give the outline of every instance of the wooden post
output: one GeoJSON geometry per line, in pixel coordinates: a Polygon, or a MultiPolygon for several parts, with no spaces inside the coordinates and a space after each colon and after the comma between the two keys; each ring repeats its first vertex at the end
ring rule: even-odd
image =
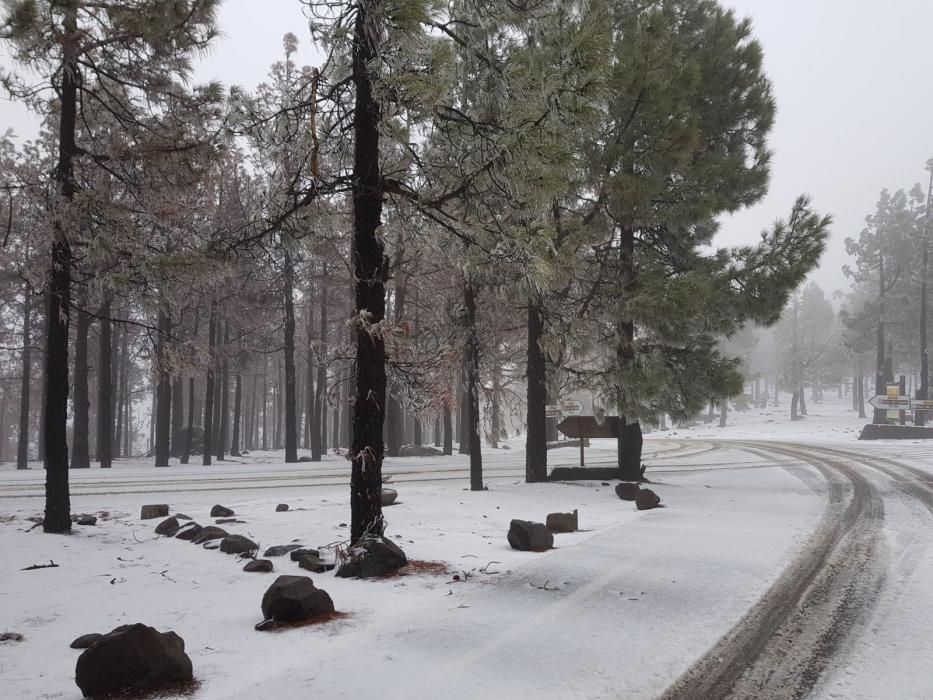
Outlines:
{"type": "Polygon", "coordinates": [[[580,465],[581,467],[585,466],[584,459],[584,448],[583,423],[582,419],[579,415],[577,421],[579,437],[580,445],[580,465]]]}

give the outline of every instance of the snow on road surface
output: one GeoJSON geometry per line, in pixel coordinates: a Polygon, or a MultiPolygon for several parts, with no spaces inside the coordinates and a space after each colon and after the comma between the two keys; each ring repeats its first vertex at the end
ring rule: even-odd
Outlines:
{"type": "MultiPolygon", "coordinates": [[[[810,406],[811,419],[784,426],[777,416],[731,413],[736,425],[655,433],[646,440],[646,457],[666,508],[640,513],[599,482],[525,485],[521,444],[484,454],[489,491],[468,492],[467,461],[462,457],[386,460],[400,501],[386,510],[389,532],[412,559],[445,563],[447,571],[368,581],[338,579],[331,574],[311,575],[347,616],[325,624],[273,633],[254,632],[262,592],[279,573],[305,573],[286,557],[275,559],[276,574],[244,573],[235,558],[177,540],[154,537],[155,520],[138,520],[141,504],[163,502],[205,524],[214,502],[230,506],[245,523],[225,526],[266,546],[294,541],[317,547],[347,538],[347,464],[336,455],[319,464],[283,465],[279,453],[261,453],[216,465],[155,469],[146,462],[119,462],[110,473],[95,469],[73,472],[73,512],[109,512],[96,527],[76,527],[73,536],[45,536],[25,518],[42,512],[41,472],[0,468],[1,630],[22,633],[23,642],[0,644],[0,673],[6,698],[75,698],[73,637],[137,621],[180,633],[201,683],[193,699],[212,700],[241,697],[319,698],[647,698],[659,696],[693,666],[780,582],[788,567],[807,553],[833,516],[829,482],[815,464],[822,458],[859,474],[883,503],[880,539],[872,554],[881,583],[863,613],[846,622],[811,694],[821,698],[933,698],[933,672],[927,671],[926,652],[931,644],[933,507],[923,500],[927,487],[921,476],[900,470],[896,478],[859,461],[889,458],[904,466],[930,470],[930,448],[920,445],[854,443],[850,431],[858,427],[841,402],[810,406]],[[504,540],[510,518],[544,520],[547,513],[577,508],[582,532],[556,536],[556,549],[542,554],[515,552],[504,540]],[[761,440],[807,443],[814,452],[789,453],[761,440]],[[22,567],[51,560],[60,567],[21,572],[22,567]],[[852,454],[815,453],[820,449],[849,450],[852,454]],[[274,512],[281,501],[292,506],[289,512],[274,512]]],[[[613,461],[610,442],[587,450],[588,464],[613,461]]],[[[576,450],[550,452],[551,464],[574,464],[576,450]]],[[[852,506],[852,487],[841,484],[838,510],[852,506]]]]}

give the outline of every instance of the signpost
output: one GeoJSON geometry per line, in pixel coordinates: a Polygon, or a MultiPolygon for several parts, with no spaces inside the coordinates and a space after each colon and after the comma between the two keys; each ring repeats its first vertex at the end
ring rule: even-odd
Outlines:
{"type": "MultiPolygon", "coordinates": [[[[578,438],[580,442],[580,467],[584,466],[584,438],[617,438],[621,427],[620,420],[617,416],[605,417],[601,423],[593,416],[573,415],[564,419],[558,425],[558,429],[566,436],[570,438],[578,438]]],[[[566,402],[578,404],[580,402],[566,402]]]]}
{"type": "Polygon", "coordinates": [[[933,410],[933,400],[929,400],[913,399],[907,396],[874,395],[869,401],[872,406],[879,409],[888,411],[923,410],[933,410]]]}
{"type": "Polygon", "coordinates": [[[559,418],[561,411],[561,406],[558,404],[553,404],[551,405],[546,405],[546,418],[559,418]]]}
{"type": "Polygon", "coordinates": [[[582,402],[575,400],[570,400],[566,401],[563,401],[560,406],[560,410],[562,414],[570,416],[577,416],[581,414],[583,409],[583,405],[582,402]]]}

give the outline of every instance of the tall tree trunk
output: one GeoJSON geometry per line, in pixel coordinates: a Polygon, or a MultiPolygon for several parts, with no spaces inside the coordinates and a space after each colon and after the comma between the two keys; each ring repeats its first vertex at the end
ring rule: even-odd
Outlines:
{"type": "Polygon", "coordinates": [[[728,400],[724,398],[720,402],[720,416],[719,427],[726,427],[727,423],[728,405],[728,400]]]}
{"type": "Polygon", "coordinates": [[[169,467],[172,396],[172,381],[168,365],[167,350],[171,328],[171,322],[168,314],[164,309],[159,311],[158,322],[158,335],[156,351],[156,367],[157,387],[155,443],[154,447],[156,467],[169,467]]]}
{"type": "Polygon", "coordinates": [[[542,339],[544,329],[542,301],[539,295],[531,295],[528,300],[527,317],[527,355],[526,366],[527,388],[527,423],[525,468],[526,472],[526,482],[530,483],[547,481],[547,423],[546,412],[547,390],[547,377],[545,357],[540,344],[542,339]]]}
{"type": "Polygon", "coordinates": [[[183,450],[184,410],[184,381],[181,377],[177,377],[173,381],[171,392],[172,399],[171,418],[171,446],[170,455],[177,458],[181,457],[183,450]]]}
{"type": "Polygon", "coordinates": [[[218,409],[219,423],[218,439],[216,441],[216,457],[219,462],[225,458],[225,452],[228,436],[229,414],[229,360],[228,356],[229,332],[229,320],[224,320],[224,347],[222,366],[222,378],[219,384],[220,388],[219,395],[220,400],[218,409]]]}
{"type": "Polygon", "coordinates": [[[129,370],[128,347],[128,334],[125,328],[121,332],[119,360],[120,372],[119,394],[114,439],[117,456],[128,456],[128,451],[124,446],[124,429],[126,422],[126,407],[128,403],[127,391],[129,370]]]}
{"type": "Polygon", "coordinates": [[[180,463],[185,464],[189,463],[192,447],[192,443],[194,427],[195,409],[195,381],[194,377],[189,377],[188,382],[188,398],[187,421],[187,426],[185,430],[184,441],[180,463]]]}
{"type": "Polygon", "coordinates": [[[327,349],[326,338],[328,318],[327,313],[327,265],[325,261],[322,265],[321,276],[319,317],[319,338],[317,372],[314,401],[314,420],[311,427],[311,459],[316,462],[320,461],[325,450],[326,436],[326,386],[327,380],[326,355],[327,349]]]}
{"type": "Polygon", "coordinates": [[[470,398],[468,389],[467,364],[470,360],[465,356],[460,369],[459,396],[458,431],[458,453],[469,455],[471,450],[470,430],[471,420],[471,409],[470,398]]]}
{"type": "Polygon", "coordinates": [[[304,428],[304,449],[311,449],[312,441],[312,428],[316,419],[316,414],[314,402],[314,356],[312,344],[313,330],[313,308],[310,302],[310,290],[309,293],[309,302],[307,311],[306,338],[306,370],[307,380],[305,386],[305,398],[306,408],[304,428]]]}
{"type": "MultiPolygon", "coordinates": [[[[626,415],[624,396],[621,388],[618,403],[621,427],[618,439],[618,463],[620,474],[618,478],[629,481],[640,480],[643,476],[641,457],[643,440],[640,424],[626,415]]],[[[623,290],[627,295],[633,287],[635,282],[634,251],[635,244],[634,231],[631,227],[623,227],[620,233],[620,247],[619,252],[621,273],[623,280],[623,290]]],[[[635,329],[633,320],[629,318],[622,318],[619,324],[620,337],[617,352],[619,368],[623,371],[635,361],[634,335],[635,329]]]]}
{"type": "Polygon", "coordinates": [[[89,433],[90,432],[88,378],[89,357],[88,348],[88,338],[91,319],[86,309],[88,303],[86,293],[81,293],[78,300],[79,306],[75,331],[74,375],[73,416],[73,446],[71,460],[71,468],[90,468],[89,433]]]}
{"type": "Polygon", "coordinates": [[[444,397],[442,406],[443,430],[443,454],[449,456],[453,454],[453,425],[451,403],[454,397],[449,395],[444,397]]]}
{"type": "Polygon", "coordinates": [[[31,328],[32,288],[27,281],[24,292],[24,302],[22,343],[23,349],[21,359],[22,372],[20,390],[20,405],[17,453],[17,469],[28,469],[30,401],[31,379],[31,328]]]}
{"type": "Polygon", "coordinates": [[[441,419],[439,414],[435,414],[432,433],[434,447],[442,447],[442,438],[441,419]]]}
{"type": "MultiPolygon", "coordinates": [[[[919,333],[920,339],[920,369],[919,384],[916,395],[918,399],[925,400],[929,398],[929,369],[927,315],[927,284],[929,244],[927,238],[929,234],[929,213],[930,201],[933,197],[933,170],[931,176],[930,194],[928,194],[927,217],[925,222],[921,270],[920,307],[919,333]]],[[[925,425],[928,412],[921,410],[914,411],[915,424],[921,426],[925,425]]]]}
{"type": "MultiPolygon", "coordinates": [[[[44,464],[46,472],[45,509],[43,528],[46,533],[65,533],[71,530],[67,434],[68,388],[68,352],[72,253],[66,232],[67,227],[59,212],[54,220],[54,237],[51,247],[51,267],[48,281],[47,334],[45,369],[47,384],[44,423],[44,464]]],[[[74,178],[73,162],[77,152],[76,137],[77,92],[80,76],[77,58],[77,4],[69,4],[64,7],[63,30],[63,66],[60,72],[58,161],[55,174],[66,208],[73,201],[77,188],[74,178]]]]}
{"type": "Polygon", "coordinates": [[[640,423],[636,421],[628,421],[623,417],[620,421],[621,425],[619,434],[617,438],[617,446],[619,458],[620,479],[626,481],[640,481],[643,477],[643,472],[641,466],[641,457],[643,438],[640,423]]]}
{"type": "Polygon", "coordinates": [[[798,388],[799,400],[799,408],[801,416],[808,416],[807,412],[805,394],[805,387],[802,383],[798,388]]]}
{"type": "Polygon", "coordinates": [[[241,377],[240,372],[236,372],[235,377],[234,404],[232,427],[232,437],[230,451],[230,456],[240,456],[240,451],[239,445],[240,439],[241,406],[242,398],[241,377]]]}
{"type": "Polygon", "coordinates": [[[798,420],[799,391],[795,389],[791,398],[791,420],[793,421],[798,420]]]}
{"type": "MultiPolygon", "coordinates": [[[[879,235],[879,308],[876,335],[876,364],[875,391],[877,395],[886,395],[886,377],[885,338],[885,278],[883,248],[881,248],[879,235]]],[[[873,423],[882,424],[886,422],[886,410],[874,408],[873,423]]]]}
{"type": "Polygon", "coordinates": [[[111,312],[112,306],[112,296],[108,291],[104,297],[100,312],[100,330],[98,348],[97,437],[97,457],[101,468],[110,468],[112,463],[113,441],[113,353],[111,312]]]}
{"type": "Polygon", "coordinates": [[[215,348],[217,332],[217,316],[215,307],[212,303],[209,321],[209,354],[206,380],[204,406],[203,433],[202,465],[211,465],[212,459],[214,417],[214,407],[215,379],[214,374],[215,360],[215,348]]]}
{"type": "Polygon", "coordinates": [[[264,356],[263,361],[262,403],[262,437],[261,446],[262,450],[268,450],[268,358],[264,356]]]}
{"type": "Polygon", "coordinates": [[[858,375],[858,384],[856,388],[858,395],[858,409],[860,418],[866,418],[867,416],[865,408],[864,374],[860,371],[858,375]]]}
{"type": "Polygon", "coordinates": [[[285,463],[294,463],[298,461],[298,445],[296,403],[295,333],[295,319],[293,293],[294,281],[294,271],[292,258],[286,246],[284,254],[284,280],[285,284],[284,295],[284,354],[285,376],[285,463]]]}
{"type": "Polygon", "coordinates": [[[484,490],[479,413],[479,344],[476,325],[476,292],[471,280],[466,279],[464,285],[465,320],[467,325],[466,350],[466,390],[469,408],[469,427],[470,473],[471,490],[475,491],[484,490]]]}
{"type": "MultiPolygon", "coordinates": [[[[381,223],[383,187],[379,164],[380,107],[374,95],[371,74],[374,62],[381,53],[378,43],[382,34],[380,26],[384,9],[381,0],[360,0],[354,21],[351,77],[355,87],[353,187],[353,228],[352,255],[355,284],[355,309],[357,318],[366,318],[366,324],[379,324],[385,318],[385,286],[386,264],[382,239],[378,232],[381,223]]],[[[367,533],[382,533],[384,526],[381,504],[383,445],[383,427],[386,393],[385,345],[381,334],[361,329],[356,332],[356,391],[353,406],[353,426],[351,451],[351,542],[356,542],[367,533]]]]}

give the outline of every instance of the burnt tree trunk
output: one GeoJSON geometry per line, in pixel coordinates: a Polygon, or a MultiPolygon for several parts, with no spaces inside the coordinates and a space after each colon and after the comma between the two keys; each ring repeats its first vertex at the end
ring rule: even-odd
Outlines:
{"type": "Polygon", "coordinates": [[[71,468],[90,468],[90,453],[89,436],[90,430],[88,378],[89,363],[88,340],[91,318],[86,309],[88,297],[83,292],[78,299],[79,304],[75,334],[73,411],[73,427],[71,468]]]}
{"type": "Polygon", "coordinates": [[[311,459],[316,462],[321,460],[323,454],[326,450],[326,416],[327,412],[326,397],[327,370],[326,363],[326,355],[327,349],[326,338],[328,318],[327,313],[327,262],[322,263],[320,293],[320,317],[318,357],[314,404],[315,408],[315,418],[312,424],[311,447],[312,452],[311,459]]]}
{"type": "Polygon", "coordinates": [[[217,329],[216,309],[212,306],[210,314],[208,335],[209,345],[209,351],[208,366],[206,376],[204,407],[203,432],[202,465],[208,465],[212,464],[212,452],[214,408],[214,390],[215,378],[214,373],[215,361],[214,357],[217,329]]]}
{"type": "Polygon", "coordinates": [[[119,368],[118,401],[114,438],[116,456],[126,456],[128,452],[123,446],[124,430],[127,400],[128,372],[128,335],[125,327],[120,334],[119,368]]]}
{"type": "Polygon", "coordinates": [[[171,444],[170,455],[177,458],[181,456],[183,449],[184,409],[184,382],[182,378],[178,377],[173,380],[171,392],[172,399],[171,418],[171,444]]]}
{"type": "Polygon", "coordinates": [[[284,337],[285,407],[284,414],[285,428],[284,432],[285,444],[285,463],[294,463],[298,461],[298,445],[296,403],[295,333],[295,320],[293,291],[294,283],[294,271],[292,258],[287,248],[285,248],[284,257],[284,337]]]}
{"type": "Polygon", "coordinates": [[[527,388],[527,423],[526,446],[526,482],[530,483],[547,481],[547,423],[546,412],[547,390],[547,378],[545,356],[540,344],[544,330],[541,297],[534,295],[528,299],[527,320],[527,357],[526,366],[527,388]]]}
{"type": "Polygon", "coordinates": [[[228,356],[229,332],[229,320],[224,320],[224,347],[222,363],[222,376],[220,384],[218,413],[219,421],[218,439],[216,441],[216,457],[218,461],[223,460],[225,456],[226,445],[228,437],[229,417],[229,360],[228,356]]]}
{"type": "Polygon", "coordinates": [[[309,300],[307,313],[308,315],[306,327],[306,373],[307,379],[305,385],[305,401],[306,407],[304,427],[304,449],[311,449],[312,439],[312,427],[314,423],[316,414],[314,404],[314,356],[312,344],[313,330],[313,308],[309,300]]]}
{"type": "Polygon", "coordinates": [[[21,361],[22,373],[20,387],[20,407],[17,452],[17,469],[28,469],[29,433],[31,374],[31,330],[32,286],[27,282],[24,292],[24,301],[22,343],[23,347],[21,361]]]}
{"type": "Polygon", "coordinates": [[[476,292],[471,280],[467,279],[464,285],[465,320],[467,325],[466,344],[466,392],[469,411],[468,433],[470,461],[470,476],[471,490],[475,491],[484,490],[479,413],[479,344],[476,325],[476,292]]]}
{"type": "Polygon", "coordinates": [[[110,468],[112,464],[113,440],[113,349],[111,312],[112,306],[111,295],[107,293],[104,298],[100,313],[100,329],[98,349],[97,446],[96,454],[101,468],[110,468]]]}
{"type": "Polygon", "coordinates": [[[166,311],[160,310],[158,318],[158,335],[156,351],[156,372],[157,382],[156,393],[155,442],[154,447],[156,467],[169,467],[172,396],[172,382],[168,366],[167,347],[171,330],[171,321],[166,311]]]}
{"type": "Polygon", "coordinates": [[[361,0],[354,19],[351,78],[355,88],[354,120],[353,205],[352,259],[355,283],[355,310],[357,319],[363,325],[356,330],[355,394],[353,405],[353,426],[351,451],[351,542],[356,542],[367,533],[382,533],[384,526],[381,503],[384,417],[386,392],[385,346],[381,333],[370,333],[367,326],[384,321],[386,264],[382,239],[378,233],[383,205],[383,186],[379,162],[380,107],[373,92],[371,70],[381,52],[378,45],[382,33],[377,25],[384,11],[380,0],[361,0]]]}

